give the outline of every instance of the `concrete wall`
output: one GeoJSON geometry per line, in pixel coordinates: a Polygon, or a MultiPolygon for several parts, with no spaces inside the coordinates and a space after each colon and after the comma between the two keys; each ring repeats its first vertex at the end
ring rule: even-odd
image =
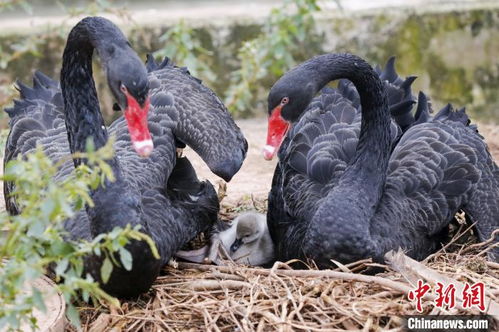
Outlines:
{"type": "MultiPolygon", "coordinates": [[[[327,8],[318,18],[318,30],[303,48],[303,53],[297,55],[300,60],[324,52],[353,52],[365,57],[373,63],[383,64],[390,55],[397,55],[397,70],[404,75],[417,75],[416,88],[428,92],[437,108],[448,102],[467,107],[481,121],[499,120],[499,2],[475,1],[472,6],[457,6],[443,5],[376,8],[340,11],[334,8],[327,8]]],[[[265,13],[258,16],[238,17],[221,20],[195,20],[191,21],[206,48],[212,51],[210,64],[217,75],[217,80],[211,84],[221,96],[227,87],[230,73],[237,67],[236,53],[241,41],[257,35],[261,29],[261,23],[265,13]]],[[[40,47],[40,55],[24,54],[0,74],[0,84],[12,82],[15,78],[28,79],[34,67],[57,77],[67,27],[56,33],[51,32],[40,47]]],[[[141,55],[161,47],[159,37],[168,27],[168,23],[139,21],[139,27],[129,28],[128,34],[133,45],[141,55]]],[[[4,29],[9,32],[0,36],[0,47],[6,50],[34,29],[4,29]]],[[[269,76],[262,87],[258,105],[252,112],[264,112],[265,93],[275,79],[269,76]]],[[[35,29],[43,33],[43,25],[35,29]]]]}
{"type": "Polygon", "coordinates": [[[483,120],[492,119],[499,121],[499,7],[468,10],[432,11],[420,13],[415,10],[378,12],[375,16],[368,13],[356,16],[327,19],[325,27],[326,39],[325,44],[329,50],[354,52],[363,55],[375,63],[382,63],[387,57],[394,55],[398,57],[397,70],[405,75],[413,74],[418,76],[414,86],[424,91],[428,91],[437,106],[450,102],[460,106],[467,106],[470,111],[483,120]]]}

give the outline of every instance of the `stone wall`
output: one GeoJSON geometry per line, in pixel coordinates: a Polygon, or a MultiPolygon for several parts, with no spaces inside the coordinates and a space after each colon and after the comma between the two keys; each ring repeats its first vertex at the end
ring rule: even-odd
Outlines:
{"type": "Polygon", "coordinates": [[[399,11],[367,15],[329,19],[325,22],[326,44],[329,50],[354,52],[363,55],[375,63],[382,63],[391,55],[397,56],[397,70],[404,75],[418,75],[414,86],[418,89],[428,92],[438,107],[450,102],[458,106],[467,106],[468,110],[483,120],[492,119],[499,121],[499,8],[494,9],[478,9],[466,11],[431,12],[422,14],[414,11],[404,12],[399,11]]]}
{"type": "MultiPolygon", "coordinates": [[[[353,52],[365,57],[373,63],[383,64],[390,55],[397,56],[397,71],[403,75],[418,75],[414,87],[429,93],[437,109],[449,101],[457,106],[466,106],[473,115],[483,121],[499,121],[499,4],[468,9],[423,10],[404,8],[385,10],[346,12],[331,10],[318,17],[318,31],[300,58],[325,52],[353,52]]],[[[229,75],[237,66],[236,52],[242,41],[257,35],[261,29],[261,19],[229,20],[225,22],[196,22],[196,33],[201,37],[204,46],[212,52],[211,65],[217,76],[217,81],[211,84],[221,96],[229,83],[229,75]]],[[[13,82],[16,77],[28,81],[34,67],[54,76],[58,75],[66,30],[61,33],[49,33],[40,49],[40,55],[24,54],[1,72],[5,83],[13,82]]],[[[162,46],[159,42],[159,37],[169,26],[156,23],[152,25],[141,24],[140,28],[132,28],[127,32],[134,47],[142,56],[162,46]]],[[[4,51],[27,36],[23,33],[12,32],[6,35],[0,35],[0,46],[4,51]]],[[[275,78],[270,77],[262,88],[259,106],[253,113],[264,113],[265,93],[275,78]]]]}

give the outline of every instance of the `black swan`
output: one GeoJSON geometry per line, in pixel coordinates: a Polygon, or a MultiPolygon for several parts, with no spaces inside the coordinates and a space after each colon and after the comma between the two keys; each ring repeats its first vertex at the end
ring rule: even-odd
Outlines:
{"type": "MultiPolygon", "coordinates": [[[[110,231],[116,226],[141,225],[141,231],[151,236],[161,256],[160,260],[154,259],[147,243],[136,241],[130,242],[127,247],[133,258],[133,266],[130,272],[116,266],[104,289],[113,295],[129,297],[147,291],[162,267],[179,248],[217,220],[218,204],[217,196],[210,182],[199,182],[189,161],[177,155],[177,147],[190,146],[200,155],[214,173],[228,181],[239,169],[246,155],[247,144],[242,134],[218,97],[185,69],[176,67],[167,59],[158,65],[150,56],[145,67],[121,31],[107,19],[96,17],[82,19],[70,32],[63,57],[60,89],[57,83],[39,72],[34,74],[32,89],[18,82],[21,97],[12,108],[6,110],[10,117],[10,132],[6,146],[4,163],[33,151],[37,144],[43,146],[46,154],[54,161],[77,151],[85,151],[86,138],[91,137],[96,148],[103,146],[111,135],[115,136],[115,157],[108,161],[117,180],[90,193],[96,206],[79,211],[76,216],[65,222],[65,227],[73,239],[90,239],[101,233],[110,231]],[[124,115],[112,123],[108,132],[104,126],[92,75],[92,55],[95,49],[107,74],[108,83],[119,107],[124,110],[124,115]],[[144,159],[132,150],[132,143],[139,154],[150,156],[144,159]]],[[[89,256],[86,260],[86,269],[95,279],[100,280],[101,259],[89,256]]],[[[9,194],[13,191],[12,183],[6,183],[4,192],[8,211],[12,214],[19,213],[14,197],[9,194]]],[[[74,166],[72,162],[67,162],[61,168],[56,180],[66,177],[74,166]]],[[[75,165],[86,161],[76,160],[75,165]]]]}
{"type": "MultiPolygon", "coordinates": [[[[276,259],[313,258],[320,267],[332,266],[331,259],[343,262],[350,262],[370,257],[383,262],[384,253],[402,247],[412,258],[423,259],[438,249],[450,222],[458,210],[464,210],[475,224],[480,241],[487,239],[499,225],[499,169],[492,159],[485,143],[463,110],[455,111],[449,105],[431,119],[425,95],[420,93],[418,108],[414,117],[403,108],[411,107],[410,98],[401,98],[407,101],[406,106],[392,110],[396,121],[391,121],[389,104],[397,93],[393,86],[384,86],[378,74],[362,59],[352,54],[327,54],[312,58],[288,72],[274,84],[268,96],[269,118],[268,135],[264,155],[268,160],[281,147],[269,197],[268,224],[271,235],[276,245],[276,259]],[[360,107],[345,82],[337,90],[326,92],[312,100],[317,92],[329,82],[343,77],[352,82],[358,92],[360,107]],[[361,111],[361,126],[354,120],[361,111]],[[404,129],[394,130],[394,122],[404,129]],[[285,134],[292,122],[294,126],[285,134]]],[[[499,252],[496,248],[488,257],[498,260],[499,252]]],[[[390,68],[383,74],[393,78],[397,76],[390,68]]],[[[407,84],[401,83],[395,84],[407,91],[407,84]]]]}

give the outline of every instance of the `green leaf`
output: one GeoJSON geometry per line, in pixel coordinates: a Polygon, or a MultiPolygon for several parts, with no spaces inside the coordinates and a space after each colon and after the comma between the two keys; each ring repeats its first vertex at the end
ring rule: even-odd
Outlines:
{"type": "Polygon", "coordinates": [[[62,260],[58,262],[55,271],[56,275],[60,276],[64,274],[69,265],[69,260],[67,259],[62,259],[62,260]]]}
{"type": "Polygon", "coordinates": [[[45,229],[45,225],[42,222],[38,221],[33,223],[32,223],[29,228],[27,234],[27,236],[32,237],[39,237],[43,233],[45,229]]]}
{"type": "Polygon", "coordinates": [[[82,293],[82,297],[84,301],[88,303],[90,296],[90,295],[89,291],[85,290],[82,293]]]}
{"type": "Polygon", "coordinates": [[[121,263],[122,263],[124,268],[128,271],[130,271],[132,268],[132,257],[129,251],[124,248],[120,248],[119,251],[121,263]]]}
{"type": "Polygon", "coordinates": [[[32,289],[33,303],[35,307],[43,312],[46,312],[47,309],[45,303],[43,299],[43,295],[42,294],[36,287],[32,287],[32,289]]]}
{"type": "Polygon", "coordinates": [[[107,256],[101,267],[101,278],[104,283],[107,283],[110,277],[113,267],[113,265],[111,261],[107,256]]]}
{"type": "Polygon", "coordinates": [[[67,256],[70,254],[74,252],[74,248],[70,243],[62,241],[55,241],[51,244],[51,248],[50,253],[55,256],[67,256]]]}
{"type": "Polygon", "coordinates": [[[92,137],[88,137],[86,141],[86,151],[87,153],[91,153],[95,151],[95,145],[93,140],[92,137]]]}
{"type": "Polygon", "coordinates": [[[74,305],[70,303],[69,303],[67,308],[66,311],[66,315],[71,324],[77,328],[79,330],[81,330],[81,326],[79,314],[74,305]]]}

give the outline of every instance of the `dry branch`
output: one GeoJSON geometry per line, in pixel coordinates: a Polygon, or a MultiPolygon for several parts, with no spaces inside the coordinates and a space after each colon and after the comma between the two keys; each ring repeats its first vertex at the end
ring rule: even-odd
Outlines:
{"type": "MultiPolygon", "coordinates": [[[[165,268],[150,292],[137,299],[123,302],[120,309],[95,308],[87,307],[81,309],[84,332],[103,325],[94,322],[102,315],[99,322],[109,322],[105,330],[126,331],[251,331],[341,331],[347,329],[370,331],[402,331],[403,315],[418,314],[413,303],[407,299],[408,292],[414,289],[413,283],[419,279],[448,282],[484,282],[491,303],[499,303],[499,264],[486,261],[485,255],[477,256],[479,252],[490,248],[490,242],[468,247],[455,243],[456,247],[450,245],[423,262],[404,261],[394,268],[366,261],[345,264],[334,270],[319,270],[310,262],[303,262],[308,268],[304,270],[293,270],[290,265],[295,262],[278,263],[271,269],[244,267],[228,261],[226,266],[192,264],[180,262],[165,268]],[[381,267],[385,272],[374,276],[352,273],[370,266],[381,267]]],[[[422,300],[424,314],[445,314],[451,312],[434,307],[435,294],[428,292],[422,300]]],[[[231,218],[241,210],[237,207],[224,209],[220,216],[231,218]]],[[[246,204],[249,209],[266,205],[254,198],[246,204]]],[[[463,315],[471,313],[459,306],[453,313],[463,315]]],[[[466,226],[462,226],[460,231],[454,237],[454,242],[466,232],[466,226]]],[[[491,305],[489,312],[494,313],[495,304],[491,305]]]]}

